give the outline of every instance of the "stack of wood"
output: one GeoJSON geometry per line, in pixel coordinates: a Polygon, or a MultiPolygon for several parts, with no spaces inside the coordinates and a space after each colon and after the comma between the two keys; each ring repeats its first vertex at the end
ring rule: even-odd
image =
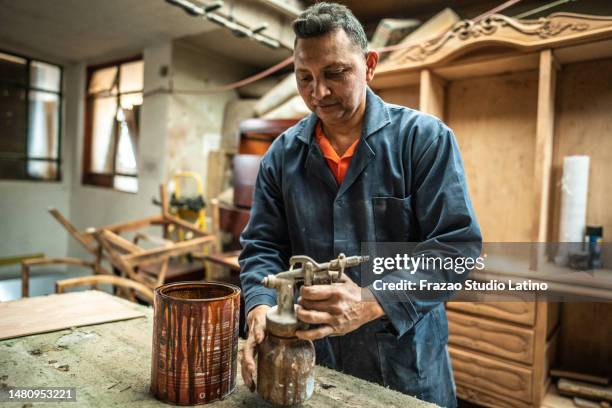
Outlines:
{"type": "Polygon", "coordinates": [[[612,404],[612,388],[609,377],[587,374],[564,370],[558,370],[552,369],[551,375],[558,378],[557,387],[559,394],[564,395],[571,398],[574,406],[588,408],[610,408],[612,404]]]}

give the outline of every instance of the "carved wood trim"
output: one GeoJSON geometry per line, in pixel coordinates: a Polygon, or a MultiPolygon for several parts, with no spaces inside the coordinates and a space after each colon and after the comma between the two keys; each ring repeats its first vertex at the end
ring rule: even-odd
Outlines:
{"type": "Polygon", "coordinates": [[[522,51],[528,51],[568,44],[595,38],[612,37],[612,17],[586,15],[570,13],[554,13],[547,17],[540,18],[536,20],[518,20],[499,14],[494,14],[478,22],[467,20],[460,21],[451,29],[442,36],[426,42],[413,45],[400,52],[395,53],[392,57],[380,64],[376,74],[383,76],[392,72],[423,68],[448,60],[473,49],[491,46],[506,46],[518,49],[522,51]]]}
{"type": "Polygon", "coordinates": [[[476,389],[487,390],[495,395],[499,394],[518,399],[528,403],[532,401],[532,397],[533,375],[532,370],[518,365],[505,362],[484,356],[476,353],[464,351],[452,346],[448,346],[451,357],[454,374],[454,377],[457,383],[470,384],[476,389]]]}

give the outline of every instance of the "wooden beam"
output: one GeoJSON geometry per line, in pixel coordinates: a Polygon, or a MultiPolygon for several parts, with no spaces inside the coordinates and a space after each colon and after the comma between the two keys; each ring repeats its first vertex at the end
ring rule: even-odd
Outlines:
{"type": "Polygon", "coordinates": [[[540,52],[537,114],[534,169],[534,214],[532,226],[531,239],[535,244],[530,263],[531,270],[537,269],[537,265],[542,256],[543,245],[538,243],[546,242],[547,240],[549,206],[551,185],[554,132],[554,114],[556,79],[556,64],[552,50],[548,49],[540,52]]]}
{"type": "Polygon", "coordinates": [[[443,80],[428,69],[421,70],[419,110],[423,112],[428,113],[442,119],[444,118],[444,88],[445,84],[443,80]]]}

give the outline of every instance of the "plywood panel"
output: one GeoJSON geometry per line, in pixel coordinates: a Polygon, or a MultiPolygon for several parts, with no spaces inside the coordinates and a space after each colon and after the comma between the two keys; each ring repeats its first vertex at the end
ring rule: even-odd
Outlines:
{"type": "Polygon", "coordinates": [[[558,231],[560,196],[560,185],[563,157],[570,155],[587,155],[591,157],[590,168],[587,213],[587,225],[602,225],[604,229],[604,242],[610,242],[612,238],[612,186],[609,179],[612,174],[612,58],[602,60],[565,65],[560,72],[557,87],[557,118],[555,126],[555,147],[553,163],[555,194],[554,192],[555,203],[551,220],[551,237],[558,240],[558,231]]]}
{"type": "Polygon", "coordinates": [[[380,97],[386,102],[395,104],[407,107],[413,109],[419,109],[419,87],[412,85],[400,87],[384,89],[377,92],[380,97]]]}
{"type": "Polygon", "coordinates": [[[558,366],[564,369],[605,377],[612,377],[612,303],[588,303],[566,303],[562,304],[560,335],[557,355],[558,359],[558,366]]]}
{"type": "Polygon", "coordinates": [[[447,85],[446,121],[456,134],[466,169],[470,194],[486,241],[495,242],[531,241],[534,192],[533,184],[538,84],[538,75],[536,71],[523,72],[453,81],[447,85]]]}
{"type": "Polygon", "coordinates": [[[0,303],[0,340],[80,326],[130,319],[145,316],[142,312],[133,309],[122,304],[111,295],[100,291],[86,291],[21,299],[14,301],[0,303]]]}
{"type": "Polygon", "coordinates": [[[449,351],[451,356],[455,379],[457,383],[470,384],[475,388],[493,393],[495,395],[502,395],[518,399],[527,402],[531,402],[532,384],[532,374],[531,370],[515,364],[506,363],[496,359],[490,358],[471,352],[464,351],[449,345],[449,351]]]}
{"type": "Polygon", "coordinates": [[[450,344],[519,362],[529,364],[533,363],[533,347],[534,335],[533,330],[524,328],[514,325],[454,312],[448,310],[449,340],[450,344]]]}

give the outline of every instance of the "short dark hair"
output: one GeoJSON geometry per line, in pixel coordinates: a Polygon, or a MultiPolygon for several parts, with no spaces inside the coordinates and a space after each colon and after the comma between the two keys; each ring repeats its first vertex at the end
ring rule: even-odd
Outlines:
{"type": "Polygon", "coordinates": [[[296,36],[296,41],[300,38],[309,38],[321,36],[338,29],[343,29],[353,44],[367,54],[368,44],[366,35],[362,25],[353,14],[350,9],[343,5],[335,3],[320,2],[311,6],[305,10],[293,21],[292,26],[296,36]]]}

